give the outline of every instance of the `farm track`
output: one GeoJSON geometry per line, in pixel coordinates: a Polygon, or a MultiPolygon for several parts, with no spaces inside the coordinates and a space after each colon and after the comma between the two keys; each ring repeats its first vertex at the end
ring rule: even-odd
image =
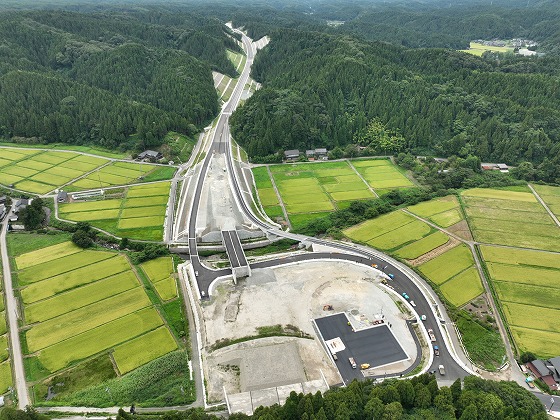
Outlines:
{"type": "Polygon", "coordinates": [[[558,227],[560,227],[560,221],[556,216],[550,209],[543,199],[542,199],[538,193],[533,187],[530,183],[528,186],[531,190],[534,195],[539,202],[545,209],[558,227]]]}
{"type": "Polygon", "coordinates": [[[266,168],[273,187],[276,195],[278,199],[279,204],[282,209],[283,214],[285,220],[288,225],[289,229],[292,229],[291,221],[290,220],[286,209],[285,204],[277,187],[276,183],[268,165],[267,164],[266,168]]]}
{"type": "Polygon", "coordinates": [[[379,198],[379,196],[375,190],[370,186],[363,176],[359,172],[356,168],[352,163],[351,160],[347,160],[348,165],[349,165],[356,174],[364,183],[368,188],[370,192],[372,192],[376,198],[379,198]]]}

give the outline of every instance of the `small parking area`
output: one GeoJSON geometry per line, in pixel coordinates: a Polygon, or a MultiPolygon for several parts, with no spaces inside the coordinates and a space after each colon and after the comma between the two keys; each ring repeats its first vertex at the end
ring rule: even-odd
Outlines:
{"type": "Polygon", "coordinates": [[[345,383],[349,383],[354,379],[364,379],[360,369],[360,364],[369,364],[371,368],[375,368],[409,359],[407,355],[387,324],[383,324],[360,330],[354,332],[345,313],[340,313],[335,315],[314,319],[324,343],[333,340],[337,353],[336,365],[345,383]],[[350,356],[356,361],[357,368],[353,369],[349,361],[350,356]]]}

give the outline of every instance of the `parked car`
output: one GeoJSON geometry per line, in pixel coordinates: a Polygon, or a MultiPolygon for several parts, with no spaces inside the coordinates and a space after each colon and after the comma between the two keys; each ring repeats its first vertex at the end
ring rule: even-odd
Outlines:
{"type": "Polygon", "coordinates": [[[409,300],[409,297],[406,292],[403,292],[402,295],[406,300],[409,300]]]}
{"type": "Polygon", "coordinates": [[[394,274],[389,273],[388,276],[392,279],[394,279],[394,274]]]}
{"type": "Polygon", "coordinates": [[[426,321],[427,318],[426,315],[421,315],[420,319],[423,321],[426,321]]]}

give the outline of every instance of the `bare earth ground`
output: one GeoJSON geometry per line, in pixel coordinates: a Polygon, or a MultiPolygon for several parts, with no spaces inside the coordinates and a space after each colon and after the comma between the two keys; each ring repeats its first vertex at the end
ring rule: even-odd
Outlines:
{"type": "Polygon", "coordinates": [[[229,394],[318,379],[324,375],[330,385],[341,382],[338,373],[317,338],[312,323],[312,319],[340,312],[359,314],[361,320],[373,320],[382,313],[407,354],[414,360],[416,356],[416,346],[406,326],[405,319],[385,289],[379,285],[380,279],[377,270],[344,262],[308,262],[281,268],[253,270],[253,275],[235,286],[229,281],[218,286],[214,297],[201,308],[204,321],[204,358],[209,400],[223,400],[223,386],[229,394]],[[257,334],[256,327],[278,325],[291,325],[316,338],[277,337],[263,338],[232,345],[213,352],[208,348],[222,338],[233,339],[257,334]],[[326,304],[333,306],[333,311],[324,311],[326,304]]]}
{"type": "Polygon", "coordinates": [[[449,250],[457,245],[460,241],[452,237],[449,237],[449,241],[446,243],[426,253],[415,259],[411,260],[406,260],[413,266],[417,266],[422,264],[440,255],[449,250]]]}
{"type": "Polygon", "coordinates": [[[463,220],[463,221],[457,223],[447,228],[448,231],[468,241],[473,241],[473,237],[468,225],[467,221],[463,220]]]}

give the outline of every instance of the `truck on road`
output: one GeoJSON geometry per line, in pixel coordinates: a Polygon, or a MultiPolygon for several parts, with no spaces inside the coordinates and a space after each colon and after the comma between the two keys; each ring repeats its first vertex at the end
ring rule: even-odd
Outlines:
{"type": "Polygon", "coordinates": [[[354,359],[354,358],[350,357],[349,360],[349,361],[353,369],[356,369],[357,367],[357,365],[354,359]]]}
{"type": "Polygon", "coordinates": [[[445,370],[444,365],[439,365],[438,369],[440,374],[440,375],[444,376],[445,374],[445,370]]]}
{"type": "Polygon", "coordinates": [[[436,345],[433,346],[434,354],[435,356],[439,356],[440,354],[439,349],[440,348],[436,345]]]}
{"type": "Polygon", "coordinates": [[[427,331],[431,341],[434,342],[436,341],[436,338],[434,333],[432,329],[428,329],[427,331]]]}

